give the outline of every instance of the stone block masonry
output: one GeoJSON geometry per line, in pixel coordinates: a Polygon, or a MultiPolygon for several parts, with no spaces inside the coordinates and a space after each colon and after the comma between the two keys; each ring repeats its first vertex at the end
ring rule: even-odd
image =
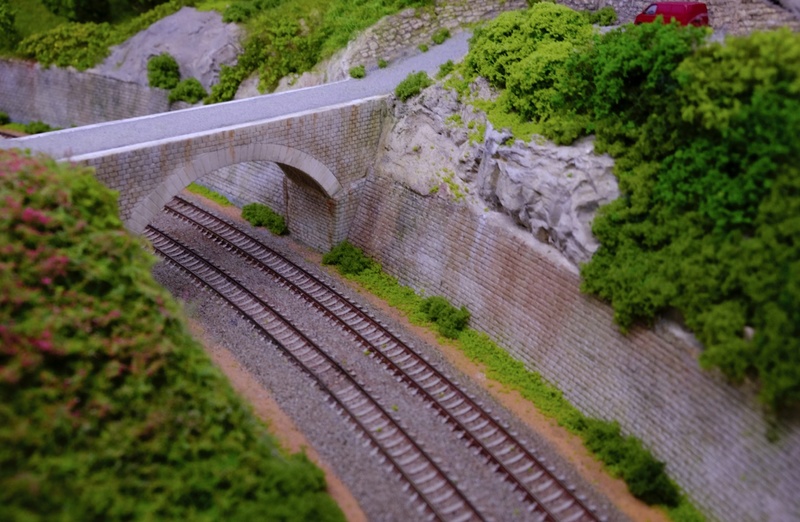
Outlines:
{"type": "Polygon", "coordinates": [[[703,371],[697,364],[698,348],[662,324],[653,329],[637,328],[625,336],[614,326],[611,307],[579,291],[579,276],[572,265],[500,214],[451,201],[440,195],[422,196],[389,179],[371,176],[365,180],[361,203],[349,234],[350,241],[362,248],[399,281],[429,295],[443,295],[457,306],[466,305],[472,314],[472,326],[490,335],[499,345],[561,389],[567,399],[589,416],[619,421],[625,433],[638,436],[657,457],[667,463],[668,472],[712,520],[789,522],[800,518],[800,420],[797,415],[779,424],[776,443],[768,440],[770,426],[751,389],[729,385],[717,372],[703,371]]]}
{"type": "MultiPolygon", "coordinates": [[[[35,63],[17,60],[0,59],[0,111],[7,113],[14,122],[42,121],[54,127],[66,128],[122,119],[169,111],[168,91],[143,86],[76,70],[53,67],[44,68],[35,63]]],[[[183,103],[173,104],[172,109],[188,106],[183,103]]]]}
{"type": "Polygon", "coordinates": [[[309,112],[162,140],[124,148],[73,157],[73,161],[95,167],[97,178],[107,186],[119,192],[120,216],[130,230],[140,233],[171,198],[192,182],[211,176],[212,180],[231,173],[239,179],[240,186],[253,188],[256,193],[245,195],[237,190],[227,190],[236,198],[251,201],[280,201],[278,183],[283,187],[283,202],[287,223],[296,239],[320,250],[326,250],[344,238],[357,208],[359,183],[366,175],[375,157],[387,112],[384,95],[315,112],[309,112]],[[274,165],[283,174],[277,178],[274,165]]]}

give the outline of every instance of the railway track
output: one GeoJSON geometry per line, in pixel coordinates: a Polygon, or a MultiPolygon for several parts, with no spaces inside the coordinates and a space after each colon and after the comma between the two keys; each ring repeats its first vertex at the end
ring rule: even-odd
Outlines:
{"type": "Polygon", "coordinates": [[[272,342],[313,380],[315,384],[327,394],[336,409],[350,421],[373,448],[381,460],[386,462],[411,492],[412,501],[416,502],[422,519],[461,522],[486,520],[436,462],[392,416],[371,396],[370,392],[344,368],[275,309],[232,277],[187,246],[153,226],[148,226],[144,234],[151,241],[156,252],[170,264],[189,275],[198,285],[213,292],[255,327],[262,336],[272,342]]]}
{"type": "Polygon", "coordinates": [[[345,331],[400,381],[422,397],[451,427],[467,445],[473,448],[520,493],[530,510],[538,514],[542,520],[571,522],[603,520],[565,480],[552,469],[487,409],[474,398],[460,389],[457,384],[355,303],[326,285],[314,276],[232,224],[180,197],[176,197],[164,210],[189,224],[220,245],[262,271],[319,310],[332,325],[345,331]]]}

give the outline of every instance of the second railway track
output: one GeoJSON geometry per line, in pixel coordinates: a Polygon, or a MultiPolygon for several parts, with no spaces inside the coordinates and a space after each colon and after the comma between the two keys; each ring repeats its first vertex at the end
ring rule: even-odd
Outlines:
{"type": "Polygon", "coordinates": [[[447,375],[359,306],[309,273],[234,225],[182,198],[176,198],[164,210],[189,224],[219,245],[268,275],[284,287],[308,303],[327,319],[328,325],[345,331],[355,345],[379,360],[384,367],[415,394],[419,395],[445,421],[464,443],[485,460],[486,464],[511,485],[535,520],[564,521],[605,520],[566,479],[533,451],[476,399],[451,380],[447,375]]]}

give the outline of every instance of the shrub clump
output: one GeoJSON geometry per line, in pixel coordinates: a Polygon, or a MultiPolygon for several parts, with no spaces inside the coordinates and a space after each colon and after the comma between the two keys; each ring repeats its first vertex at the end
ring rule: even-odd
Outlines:
{"type": "Polygon", "coordinates": [[[451,37],[450,31],[446,28],[441,28],[435,32],[432,36],[432,40],[434,44],[439,45],[451,37]]]}
{"type": "Polygon", "coordinates": [[[432,85],[432,81],[424,71],[420,71],[415,73],[411,73],[395,88],[395,95],[402,101],[406,101],[410,98],[417,95],[425,88],[432,85]]]}
{"type": "Polygon", "coordinates": [[[284,218],[267,206],[259,203],[252,203],[242,207],[242,218],[248,221],[254,226],[264,226],[276,235],[283,235],[289,232],[285,222],[284,218]]]}
{"type": "Polygon", "coordinates": [[[178,63],[173,56],[168,53],[162,53],[150,58],[147,65],[149,86],[169,90],[176,87],[180,80],[180,72],[178,63]]]}
{"type": "Polygon", "coordinates": [[[425,314],[430,321],[434,323],[441,334],[446,337],[453,339],[457,339],[459,335],[467,326],[470,318],[470,314],[466,307],[457,308],[451,305],[444,297],[438,296],[433,296],[424,300],[420,306],[420,311],[425,314]]]}
{"type": "Polygon", "coordinates": [[[179,101],[186,102],[190,104],[195,104],[204,99],[207,95],[207,93],[200,82],[195,77],[190,77],[179,82],[170,92],[167,100],[171,103],[179,101]]]}
{"type": "Polygon", "coordinates": [[[374,261],[365,255],[362,250],[356,247],[347,241],[338,244],[322,257],[323,264],[336,266],[340,273],[351,275],[357,275],[369,270],[379,269],[379,265],[374,261]]]}
{"type": "Polygon", "coordinates": [[[234,520],[269,519],[344,520],[337,507],[325,493],[324,475],[302,455],[284,455],[188,332],[179,305],[150,276],[153,259],[138,239],[124,230],[118,216],[117,195],[97,182],[92,170],[34,158],[17,151],[0,151],[0,247],[4,256],[0,268],[0,520],[234,520]]]}
{"type": "Polygon", "coordinates": [[[30,134],[36,134],[48,132],[55,130],[54,128],[47,124],[41,121],[36,120],[28,123],[24,125],[23,129],[25,133],[30,134]]]}
{"type": "Polygon", "coordinates": [[[365,77],[366,73],[365,67],[362,63],[362,65],[355,66],[349,69],[349,74],[352,78],[357,79],[361,79],[365,77]]]}
{"type": "Polygon", "coordinates": [[[616,24],[619,19],[615,10],[612,6],[607,6],[595,11],[584,11],[590,23],[595,25],[604,26],[610,26],[616,24]]]}
{"type": "Polygon", "coordinates": [[[637,438],[621,435],[619,423],[585,418],[581,420],[582,428],[579,432],[589,450],[596,454],[609,468],[613,472],[625,480],[631,493],[636,497],[650,505],[660,504],[670,507],[676,506],[680,500],[680,493],[677,487],[666,474],[664,463],[655,459],[649,451],[645,450],[637,438]]]}
{"type": "Polygon", "coordinates": [[[455,65],[452,60],[448,60],[448,61],[440,65],[439,70],[436,75],[436,79],[442,79],[455,70],[455,65]]]}
{"type": "Polygon", "coordinates": [[[10,118],[8,114],[0,111],[0,125],[5,125],[11,122],[10,118]]]}

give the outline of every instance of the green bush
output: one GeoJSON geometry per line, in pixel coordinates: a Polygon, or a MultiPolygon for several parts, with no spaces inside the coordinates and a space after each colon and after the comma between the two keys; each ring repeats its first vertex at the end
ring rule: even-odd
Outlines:
{"type": "Polygon", "coordinates": [[[587,447],[594,453],[615,473],[625,480],[632,494],[650,505],[660,504],[667,506],[676,506],[680,499],[679,490],[664,472],[664,464],[656,459],[633,437],[621,435],[619,424],[593,419],[584,419],[578,431],[587,447]]]}
{"type": "Polygon", "coordinates": [[[323,264],[336,266],[340,273],[345,274],[354,275],[359,274],[367,270],[377,267],[375,262],[364,255],[363,251],[345,240],[333,248],[323,256],[322,260],[323,264]]]}
{"type": "Polygon", "coordinates": [[[0,0],[0,50],[11,50],[15,48],[20,39],[20,36],[15,26],[16,20],[16,14],[7,0],[0,0]]]}
{"type": "Polygon", "coordinates": [[[125,231],[118,216],[117,195],[95,180],[93,170],[31,157],[16,151],[0,151],[0,198],[4,203],[0,218],[0,248],[4,253],[0,272],[0,519],[5,520],[344,520],[337,507],[325,493],[324,475],[302,455],[285,455],[188,332],[179,305],[150,276],[153,259],[142,246],[142,240],[125,231]]]}
{"type": "Polygon", "coordinates": [[[36,134],[48,132],[55,130],[51,126],[41,121],[33,121],[24,125],[23,129],[25,133],[30,134],[36,134]]]}
{"type": "Polygon", "coordinates": [[[54,14],[64,17],[73,22],[92,22],[96,23],[108,21],[111,10],[109,0],[40,0],[43,5],[54,14]]]}
{"type": "Polygon", "coordinates": [[[541,42],[569,42],[575,46],[579,46],[589,41],[592,34],[592,27],[583,15],[564,6],[544,2],[535,4],[532,8],[526,11],[513,11],[502,13],[495,19],[483,26],[476,29],[470,43],[470,50],[464,61],[465,67],[468,72],[484,77],[495,87],[503,89],[517,66],[537,49],[541,42]]]}
{"type": "Polygon", "coordinates": [[[439,70],[436,75],[436,79],[442,79],[455,70],[455,65],[452,60],[448,60],[448,61],[440,65],[439,70]]]}
{"type": "Polygon", "coordinates": [[[149,86],[169,90],[175,88],[178,84],[180,80],[180,73],[179,66],[175,58],[168,53],[162,53],[152,57],[148,61],[147,65],[149,86]]]}
{"type": "Polygon", "coordinates": [[[432,36],[432,40],[434,44],[439,45],[445,42],[451,36],[450,31],[446,28],[441,28],[435,32],[432,36]]]}
{"type": "Polygon", "coordinates": [[[428,51],[429,50],[429,46],[427,44],[423,43],[423,44],[418,45],[418,49],[422,52],[424,53],[428,51]]]}
{"type": "Polygon", "coordinates": [[[615,10],[612,6],[607,6],[595,11],[585,11],[587,18],[588,16],[589,23],[602,26],[610,26],[616,24],[618,20],[617,14],[615,10]]]}
{"type": "Polygon", "coordinates": [[[254,13],[254,9],[250,4],[236,3],[227,6],[223,13],[223,22],[228,23],[241,23],[246,21],[251,18],[254,13]]]}
{"type": "MultiPolygon", "coordinates": [[[[784,30],[727,39],[725,46],[716,43],[694,49],[689,43],[679,55],[660,55],[661,65],[639,65],[637,70],[620,71],[618,66],[599,69],[603,87],[594,94],[604,100],[595,104],[597,142],[618,156],[616,170],[624,196],[599,211],[593,229],[602,246],[582,271],[583,289],[611,301],[617,322],[626,329],[636,321],[650,322],[662,311],[677,308],[705,348],[701,356],[702,365],[720,367],[734,382],[753,377],[760,379],[760,398],[775,410],[800,401],[800,293],[795,282],[800,270],[800,248],[793,238],[798,231],[794,217],[800,208],[800,183],[795,158],[800,157],[800,98],[796,95],[800,71],[791,65],[800,53],[800,36],[784,30]],[[629,80],[624,83],[613,77],[625,72],[629,80]],[[639,106],[622,108],[626,103],[635,101],[639,106]],[[638,85],[629,78],[640,78],[638,85]]],[[[666,39],[655,38],[648,27],[643,52],[667,43],[666,39]]],[[[691,33],[667,25],[662,31],[673,31],[671,50],[676,52],[676,38],[687,39],[691,33]]]]}
{"type": "Polygon", "coordinates": [[[457,339],[461,331],[466,328],[470,318],[470,313],[463,305],[460,309],[453,306],[443,297],[439,296],[433,296],[426,299],[421,303],[420,312],[426,315],[428,319],[436,325],[438,330],[444,336],[453,339],[457,339]]]}
{"type": "Polygon", "coordinates": [[[377,64],[380,69],[386,68],[388,66],[388,62],[384,59],[383,58],[379,58],[377,61],[377,64]]]}
{"type": "Polygon", "coordinates": [[[179,101],[183,101],[193,105],[204,99],[207,95],[207,93],[200,82],[196,78],[190,77],[179,82],[170,92],[167,100],[171,103],[179,101]]]}
{"type": "Polygon", "coordinates": [[[17,51],[21,56],[35,60],[44,66],[55,65],[59,67],[73,66],[79,70],[85,70],[98,64],[108,56],[110,46],[121,43],[161,19],[177,11],[187,5],[193,5],[194,0],[171,0],[119,25],[113,26],[107,23],[65,23],[45,32],[33,34],[23,39],[17,46],[17,51]]]}
{"type": "Polygon", "coordinates": [[[265,205],[257,203],[252,203],[242,207],[242,218],[248,221],[254,226],[262,226],[267,228],[273,233],[277,235],[282,235],[288,233],[288,229],[285,222],[284,218],[265,205]]]}
{"type": "Polygon", "coordinates": [[[0,125],[5,125],[11,122],[10,118],[8,114],[0,111],[0,125]]]}
{"type": "Polygon", "coordinates": [[[97,24],[91,23],[67,23],[45,33],[33,35],[22,40],[17,47],[18,52],[24,57],[33,59],[44,66],[55,65],[59,67],[65,67],[72,66],[79,70],[85,70],[101,62],[109,53],[109,47],[112,37],[112,30],[110,25],[106,23],[97,24]]]}
{"type": "Polygon", "coordinates": [[[349,74],[352,78],[357,79],[363,79],[366,75],[365,65],[359,65],[349,68],[349,74]]]}
{"type": "Polygon", "coordinates": [[[432,81],[424,71],[420,71],[415,73],[410,73],[395,89],[395,95],[402,101],[406,101],[410,98],[417,95],[425,88],[432,85],[432,81]]]}

